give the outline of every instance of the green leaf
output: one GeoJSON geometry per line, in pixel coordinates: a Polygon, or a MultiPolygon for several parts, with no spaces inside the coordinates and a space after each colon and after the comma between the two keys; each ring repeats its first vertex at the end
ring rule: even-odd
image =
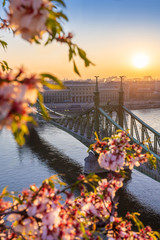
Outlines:
{"type": "Polygon", "coordinates": [[[88,67],[90,64],[95,65],[87,58],[86,53],[83,49],[81,49],[78,47],[77,47],[79,55],[84,61],[86,67],[88,67]]]}
{"type": "Polygon", "coordinates": [[[14,121],[13,121],[11,126],[12,132],[16,132],[18,129],[17,123],[14,121]]]}
{"type": "Polygon", "coordinates": [[[37,124],[36,120],[31,116],[23,116],[23,119],[28,122],[30,122],[34,125],[36,126],[37,124]]]}
{"type": "MultiPolygon", "coordinates": [[[[149,239],[156,240],[157,240],[157,238],[153,232],[147,232],[147,236],[148,234],[151,238],[149,239]]],[[[160,239],[160,238],[159,237],[159,239],[160,239]]]]}
{"type": "Polygon", "coordinates": [[[81,50],[78,46],[77,50],[78,49],[79,56],[84,59],[86,58],[86,53],[82,48],[81,50]]]}
{"type": "Polygon", "coordinates": [[[54,185],[53,181],[49,181],[49,184],[52,189],[54,189],[54,185]]]}
{"type": "Polygon", "coordinates": [[[104,195],[98,195],[102,201],[104,199],[104,195]]]}
{"type": "Polygon", "coordinates": [[[62,82],[56,77],[50,74],[46,73],[41,73],[40,76],[42,77],[42,81],[44,81],[44,79],[48,78],[46,79],[51,80],[56,83],[62,88],[64,88],[64,86],[62,82]]]}
{"type": "Polygon", "coordinates": [[[6,194],[8,186],[4,187],[1,194],[4,195],[6,194]]]}
{"type": "Polygon", "coordinates": [[[62,186],[66,186],[68,184],[64,183],[66,182],[58,181],[59,185],[62,186]]]}
{"type": "Polygon", "coordinates": [[[11,67],[10,69],[6,61],[1,61],[3,62],[0,62],[2,70],[5,71],[11,69],[11,67]]]}
{"type": "Polygon", "coordinates": [[[35,35],[32,39],[36,44],[40,44],[40,42],[36,37],[35,35]]]}
{"type": "Polygon", "coordinates": [[[101,140],[104,141],[111,139],[110,138],[110,137],[106,137],[101,140]]]}
{"type": "Polygon", "coordinates": [[[57,181],[58,179],[58,178],[57,174],[55,174],[51,176],[47,179],[50,181],[50,180],[54,181],[52,180],[57,181]]]}
{"type": "Polygon", "coordinates": [[[51,13],[46,22],[46,25],[47,27],[50,31],[50,33],[49,33],[47,41],[45,42],[45,46],[50,43],[55,39],[56,35],[61,35],[59,34],[63,33],[63,29],[60,23],[57,22],[59,21],[57,21],[55,16],[51,10],[50,13],[51,13]]]}
{"type": "Polygon", "coordinates": [[[55,12],[56,17],[58,18],[62,18],[66,20],[67,21],[68,21],[68,17],[61,11],[59,12],[55,12]]]}
{"type": "Polygon", "coordinates": [[[94,135],[95,133],[95,137],[96,141],[99,141],[98,135],[95,131],[94,135]]]}
{"type": "Polygon", "coordinates": [[[29,131],[27,125],[23,124],[22,123],[21,128],[22,132],[27,135],[29,134],[29,131]]]}
{"type": "Polygon", "coordinates": [[[73,56],[73,51],[71,47],[69,47],[69,60],[70,62],[73,56]]]}
{"type": "Polygon", "coordinates": [[[62,89],[62,86],[49,83],[49,82],[42,80],[42,84],[45,86],[46,86],[50,89],[54,90],[55,89],[62,89]]]}
{"type": "Polygon", "coordinates": [[[154,231],[154,236],[155,234],[158,238],[159,240],[160,238],[160,233],[156,231],[154,231]]]}
{"type": "MultiPolygon", "coordinates": [[[[25,136],[23,136],[27,133],[23,132],[23,126],[22,124],[22,128],[18,126],[19,121],[15,121],[15,120],[12,122],[11,129],[17,143],[21,146],[24,145],[25,141],[25,136]]],[[[24,126],[24,131],[26,131],[26,129],[24,126]]]]}
{"type": "Polygon", "coordinates": [[[155,170],[157,167],[157,161],[155,157],[154,158],[153,154],[151,154],[148,152],[147,151],[146,156],[148,160],[148,161],[155,170]]]}
{"type": "Polygon", "coordinates": [[[94,173],[90,173],[92,174],[88,174],[86,178],[87,181],[92,182],[97,182],[101,180],[101,178],[97,175],[94,173]]]}
{"type": "Polygon", "coordinates": [[[75,61],[73,59],[74,71],[74,72],[78,74],[80,76],[81,76],[76,65],[75,61]]]}
{"type": "Polygon", "coordinates": [[[144,226],[142,222],[141,222],[137,216],[140,216],[140,213],[136,212],[135,212],[131,214],[132,219],[135,223],[138,229],[139,232],[142,228],[144,228],[144,226]]]}
{"type": "Polygon", "coordinates": [[[7,1],[3,0],[3,8],[5,6],[6,2],[7,1]]]}
{"type": "Polygon", "coordinates": [[[39,104],[40,106],[41,112],[43,116],[46,120],[50,120],[48,119],[50,118],[48,113],[46,109],[43,104],[43,95],[40,93],[38,93],[39,104]]]}
{"type": "Polygon", "coordinates": [[[5,66],[8,71],[10,68],[8,65],[8,63],[4,60],[2,61],[5,66]]]}
{"type": "Polygon", "coordinates": [[[73,60],[73,55],[76,55],[75,48],[73,44],[72,46],[69,42],[68,44],[69,48],[69,60],[70,62],[72,58],[73,60]]]}
{"type": "Polygon", "coordinates": [[[55,36],[53,37],[49,35],[48,39],[47,40],[44,45],[45,46],[49,44],[51,42],[52,42],[55,36]]]}
{"type": "Polygon", "coordinates": [[[67,21],[68,21],[68,17],[61,11],[58,11],[56,12],[52,10],[47,9],[50,14],[50,16],[49,17],[53,19],[55,20],[53,21],[57,21],[55,22],[59,24],[59,22],[57,20],[61,18],[62,18],[67,21]]]}
{"type": "Polygon", "coordinates": [[[85,228],[83,224],[84,223],[80,223],[80,228],[83,234],[84,239],[89,240],[89,237],[88,239],[87,235],[85,231],[85,228]]]}
{"type": "Polygon", "coordinates": [[[16,136],[16,140],[19,145],[22,146],[24,145],[25,141],[24,133],[20,130],[16,132],[18,133],[14,136],[16,136]]]}
{"type": "Polygon", "coordinates": [[[13,196],[8,196],[15,200],[21,204],[23,204],[23,202],[19,197],[13,196]]]}
{"type": "Polygon", "coordinates": [[[17,240],[22,240],[25,239],[20,236],[18,236],[17,240]]]}
{"type": "Polygon", "coordinates": [[[122,131],[123,130],[120,129],[116,130],[116,133],[121,133],[122,131]]]}
{"type": "Polygon", "coordinates": [[[62,25],[57,21],[55,14],[53,14],[53,11],[49,16],[46,22],[46,24],[47,28],[51,30],[50,36],[52,36],[53,38],[57,35],[55,34],[59,35],[63,33],[64,33],[62,25]]]}
{"type": "Polygon", "coordinates": [[[25,142],[25,139],[23,135],[22,134],[22,133],[17,132],[17,134],[14,134],[15,139],[17,143],[21,146],[23,146],[25,142]]]}
{"type": "Polygon", "coordinates": [[[92,149],[93,145],[92,143],[88,148],[87,152],[88,152],[92,149]]]}
{"type": "Polygon", "coordinates": [[[1,64],[1,67],[4,73],[5,69],[5,68],[3,64],[1,64]]]}
{"type": "Polygon", "coordinates": [[[0,40],[0,43],[4,49],[5,50],[6,49],[8,44],[4,41],[2,40],[0,40]]]}

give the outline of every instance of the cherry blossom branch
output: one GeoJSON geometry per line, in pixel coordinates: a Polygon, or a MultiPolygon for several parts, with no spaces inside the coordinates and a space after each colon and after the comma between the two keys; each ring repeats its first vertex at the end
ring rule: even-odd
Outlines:
{"type": "Polygon", "coordinates": [[[26,216],[28,216],[26,212],[26,210],[21,211],[17,211],[13,210],[12,211],[2,212],[0,212],[0,216],[6,216],[12,214],[18,214],[24,216],[28,217],[26,216]]]}
{"type": "MultiPolygon", "coordinates": [[[[0,228],[1,232],[3,232],[6,236],[7,237],[9,237],[6,235],[9,235],[5,232],[3,231],[9,231],[9,230],[15,234],[16,236],[20,236],[23,240],[25,240],[27,239],[23,236],[24,235],[19,232],[15,231],[12,227],[4,225],[5,224],[0,224],[0,228]]],[[[6,238],[8,239],[10,238],[8,238],[6,238]]]]}

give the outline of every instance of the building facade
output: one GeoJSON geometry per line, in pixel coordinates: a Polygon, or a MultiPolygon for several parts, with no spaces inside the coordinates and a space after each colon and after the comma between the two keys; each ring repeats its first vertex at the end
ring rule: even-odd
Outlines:
{"type": "MultiPolygon", "coordinates": [[[[94,102],[95,82],[90,80],[91,81],[65,81],[64,83],[65,89],[59,90],[51,90],[46,88],[44,92],[43,93],[44,99],[44,103],[51,107],[53,107],[53,105],[64,103],[65,104],[69,103],[74,104],[83,104],[81,105],[88,104],[93,104],[94,102]]],[[[105,104],[109,102],[114,104],[118,102],[119,91],[120,83],[113,83],[111,84],[100,81],[99,83],[100,103],[101,105],[105,104]]],[[[125,99],[127,98],[128,94],[127,95],[126,93],[125,99]]],[[[127,93],[129,92],[125,90],[125,92],[127,93]]]]}
{"type": "MultiPolygon", "coordinates": [[[[70,111],[67,109],[73,109],[73,111],[81,111],[91,107],[94,105],[95,80],[81,80],[79,81],[63,81],[65,88],[61,90],[51,90],[46,87],[43,93],[44,98],[44,102],[49,108],[53,109],[57,109],[57,111],[70,111]]],[[[130,107],[134,101],[136,105],[142,103],[147,104],[153,101],[160,101],[160,80],[144,79],[126,79],[123,81],[124,101],[125,105],[130,107]]],[[[119,99],[120,83],[120,79],[112,80],[98,80],[100,103],[100,105],[106,105],[107,103],[112,104],[118,104],[119,99]]]]}

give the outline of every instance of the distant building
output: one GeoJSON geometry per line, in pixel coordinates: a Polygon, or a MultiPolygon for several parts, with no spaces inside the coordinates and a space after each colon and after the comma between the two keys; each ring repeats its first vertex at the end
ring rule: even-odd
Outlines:
{"type": "Polygon", "coordinates": [[[74,103],[92,103],[93,101],[95,88],[95,84],[94,82],[86,81],[67,81],[69,82],[64,82],[64,85],[69,89],[71,98],[71,102],[74,103]]]}
{"type": "MultiPolygon", "coordinates": [[[[69,111],[68,109],[75,111],[80,112],[87,109],[94,105],[95,80],[88,79],[86,80],[81,80],[77,81],[69,80],[63,82],[66,89],[58,90],[51,90],[46,87],[43,93],[44,98],[44,102],[48,107],[62,111],[69,111]]],[[[154,101],[160,101],[160,80],[155,80],[148,76],[143,79],[135,78],[137,79],[124,79],[123,82],[124,100],[124,104],[129,104],[130,107],[134,101],[136,104],[142,102],[148,104],[147,101],[151,102],[154,101]]],[[[119,100],[120,79],[114,76],[109,78],[103,79],[99,79],[98,83],[99,87],[100,99],[100,105],[104,105],[108,103],[113,104],[117,104],[119,100]]]]}
{"type": "MultiPolygon", "coordinates": [[[[92,104],[93,106],[94,101],[95,83],[94,81],[88,80],[86,80],[81,81],[65,81],[64,83],[65,89],[59,90],[51,90],[45,87],[45,91],[43,93],[44,99],[44,103],[53,108],[55,106],[54,105],[62,103],[67,104],[71,103],[76,104],[78,103],[83,105],[86,104],[92,104]]],[[[99,84],[100,100],[100,104],[105,104],[108,102],[115,104],[118,102],[119,90],[120,86],[120,82],[108,82],[100,81],[99,84]]],[[[127,92],[126,87],[123,88],[126,93],[125,98],[128,98],[128,90],[127,92]]]]}
{"type": "Polygon", "coordinates": [[[67,89],[57,90],[52,90],[47,88],[43,93],[44,101],[44,103],[56,103],[71,102],[71,97],[70,90],[66,88],[67,89]]]}

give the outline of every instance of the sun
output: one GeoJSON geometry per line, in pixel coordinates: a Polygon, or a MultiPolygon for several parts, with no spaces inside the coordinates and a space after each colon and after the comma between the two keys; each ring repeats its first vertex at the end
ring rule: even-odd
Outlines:
{"type": "Polygon", "coordinates": [[[141,69],[147,67],[149,63],[149,57],[145,54],[141,53],[137,53],[139,54],[134,55],[132,59],[132,62],[135,67],[141,69]]]}

